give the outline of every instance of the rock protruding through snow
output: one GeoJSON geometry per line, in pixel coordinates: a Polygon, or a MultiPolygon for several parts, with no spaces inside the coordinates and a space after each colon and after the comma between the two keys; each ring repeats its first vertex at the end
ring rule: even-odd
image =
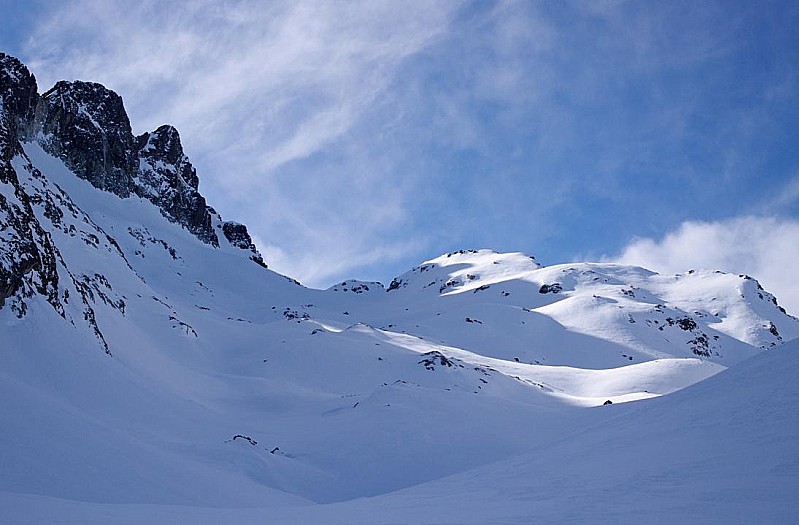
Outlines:
{"type": "Polygon", "coordinates": [[[219,240],[212,226],[212,217],[205,199],[198,191],[199,180],[194,167],[184,153],[178,132],[173,126],[165,125],[150,133],[145,133],[136,138],[136,142],[139,164],[134,191],[140,196],[146,198],[155,204],[169,220],[179,223],[205,243],[218,246],[219,240]]]}

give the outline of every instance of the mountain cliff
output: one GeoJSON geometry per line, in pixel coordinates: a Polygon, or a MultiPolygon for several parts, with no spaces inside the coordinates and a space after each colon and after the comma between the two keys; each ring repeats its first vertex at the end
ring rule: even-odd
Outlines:
{"type": "MultiPolygon", "coordinates": [[[[215,247],[219,246],[218,230],[229,245],[246,250],[253,261],[264,265],[244,226],[236,223],[223,222],[198,191],[199,180],[194,168],[184,153],[177,130],[171,126],[162,126],[153,132],[134,137],[121,96],[99,84],[79,81],[59,83],[39,96],[35,78],[18,59],[0,53],[0,78],[3,90],[0,108],[0,147],[2,151],[2,180],[12,188],[16,202],[0,201],[5,219],[2,224],[10,242],[1,247],[4,263],[0,270],[0,302],[12,296],[22,287],[32,270],[36,277],[28,279],[29,288],[50,296],[50,301],[57,310],[63,308],[57,295],[59,250],[45,233],[53,228],[83,239],[90,244],[107,243],[106,249],[117,252],[124,259],[114,239],[82,212],[59,186],[43,176],[24,151],[23,144],[35,144],[48,154],[62,161],[67,169],[96,188],[123,198],[137,196],[150,201],[166,219],[180,225],[203,242],[215,247]],[[45,225],[38,218],[34,208],[40,208],[45,225]],[[65,209],[74,221],[64,222],[65,209]]],[[[24,296],[30,297],[30,291],[23,291],[14,308],[20,314],[24,313],[24,296]]],[[[85,316],[93,319],[92,308],[87,302],[85,316]]]]}

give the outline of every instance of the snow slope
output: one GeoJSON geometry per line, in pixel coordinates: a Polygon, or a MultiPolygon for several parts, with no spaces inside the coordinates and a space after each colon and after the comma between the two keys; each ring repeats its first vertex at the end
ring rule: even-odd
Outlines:
{"type": "MultiPolygon", "coordinates": [[[[672,292],[673,283],[695,279],[694,275],[666,279],[641,269],[603,265],[575,265],[542,269],[527,256],[482,251],[444,256],[455,264],[432,268],[437,286],[403,276],[408,285],[384,292],[373,283],[346,283],[325,291],[307,289],[254,263],[240,249],[208,246],[166,220],[146,200],[112,196],[71,175],[64,165],[33,144],[24,146],[30,161],[49,176],[44,181],[28,175],[22,158],[13,161],[25,185],[57,184],[93,226],[117,240],[120,253],[103,243],[86,243],[87,222],[81,220],[52,233],[65,263],[74,275],[103,275],[92,281],[107,297],[94,302],[97,323],[112,357],[75,314],[67,323],[43,298],[34,299],[21,319],[2,309],[2,448],[5,458],[0,491],[106,504],[292,508],[378,497],[504,461],[514,462],[539,447],[555,446],[564,436],[615,419],[620,402],[666,395],[710,376],[762,349],[714,329],[722,312],[737,308],[762,325],[748,295],[729,294],[723,308],[714,312],[694,298],[672,292]],[[719,351],[706,357],[692,353],[684,341],[699,333],[715,334],[719,351]],[[697,319],[687,330],[667,319],[697,319]],[[541,293],[541,287],[558,283],[560,291],[541,293]],[[692,300],[690,314],[677,303],[692,300]],[[614,406],[589,409],[611,400],[614,406]]],[[[792,318],[775,316],[783,332],[791,333],[792,318]]],[[[728,277],[736,285],[747,279],[728,277]]]]}
{"type": "Polygon", "coordinates": [[[1,516],[16,523],[41,523],[59,519],[61,523],[102,522],[125,523],[158,522],[183,523],[347,523],[351,524],[426,523],[446,524],[491,523],[794,523],[797,513],[796,493],[799,487],[799,417],[794,407],[799,401],[799,343],[793,342],[780,349],[757,356],[742,365],[671,395],[654,400],[595,409],[609,414],[608,418],[570,429],[557,440],[508,459],[400,491],[369,498],[322,505],[270,504],[255,508],[220,508],[143,504],[107,505],[0,491],[1,516]]]}

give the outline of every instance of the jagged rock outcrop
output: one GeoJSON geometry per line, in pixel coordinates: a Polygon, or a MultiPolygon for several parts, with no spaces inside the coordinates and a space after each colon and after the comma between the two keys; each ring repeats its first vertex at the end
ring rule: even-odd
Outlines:
{"type": "Polygon", "coordinates": [[[165,125],[150,133],[145,133],[136,138],[136,148],[138,153],[139,167],[134,191],[140,196],[153,202],[169,220],[179,223],[205,243],[218,246],[218,238],[212,227],[212,219],[205,199],[198,191],[199,180],[196,171],[183,151],[178,131],[173,126],[165,125]]]}
{"type": "Polygon", "coordinates": [[[138,171],[138,161],[130,124],[121,96],[99,84],[79,81],[61,81],[41,96],[35,112],[34,129],[40,144],[47,152],[62,159],[72,171],[98,188],[115,194],[121,197],[128,197],[134,189],[133,178],[138,171]]]}
{"type": "Polygon", "coordinates": [[[27,134],[30,124],[33,120],[34,113],[38,100],[38,91],[36,79],[18,59],[0,52],[0,98],[4,109],[0,111],[5,113],[7,121],[4,126],[5,132],[9,134],[6,138],[6,143],[16,140],[27,134]]]}
{"type": "MultiPolygon", "coordinates": [[[[8,198],[0,193],[0,239],[2,245],[0,252],[0,309],[4,306],[6,300],[18,293],[28,298],[34,293],[38,293],[46,298],[60,313],[62,309],[58,295],[58,274],[56,266],[56,257],[57,251],[48,233],[42,228],[33,211],[29,197],[21,186],[15,171],[11,165],[9,157],[13,155],[13,144],[5,143],[0,137],[0,147],[3,153],[0,159],[0,183],[13,187],[13,198],[8,198]]],[[[25,302],[17,301],[13,307],[19,317],[25,314],[25,302]]]]}
{"type": "MultiPolygon", "coordinates": [[[[0,52],[0,87],[4,116],[0,125],[0,139],[6,145],[35,140],[49,153],[63,160],[69,169],[99,189],[113,193],[123,198],[136,195],[151,201],[168,220],[180,224],[206,244],[219,247],[219,237],[214,225],[215,212],[198,191],[199,181],[195,169],[184,152],[178,132],[173,126],[165,125],[134,138],[122,98],[116,93],[100,84],[80,81],[62,81],[40,96],[35,78],[19,60],[0,52]]],[[[223,223],[223,232],[232,245],[252,252],[252,261],[265,266],[244,226],[236,223],[223,223]]],[[[16,154],[4,147],[4,158],[9,160],[16,154]]]]}
{"type": "MultiPolygon", "coordinates": [[[[71,214],[76,223],[97,229],[60,188],[50,185],[40,171],[33,166],[21,146],[20,140],[28,131],[34,103],[35,80],[19,62],[4,55],[0,59],[0,183],[5,188],[0,194],[0,308],[6,307],[10,299],[10,308],[18,318],[24,317],[34,296],[42,296],[61,317],[74,324],[76,318],[82,319],[97,338],[105,352],[111,354],[108,345],[97,323],[93,306],[95,297],[115,301],[101,290],[95,295],[97,279],[109,286],[104,277],[97,275],[93,277],[72,275],[52,237],[54,229],[63,229],[76,236],[78,231],[74,223],[67,226],[64,220],[71,214]],[[70,301],[70,297],[77,297],[78,301],[70,301]]],[[[124,312],[124,301],[117,299],[113,306],[124,312]]],[[[109,244],[119,248],[106,236],[109,244]]]]}
{"type": "MultiPolygon", "coordinates": [[[[7,299],[21,291],[28,296],[32,291],[22,289],[28,276],[33,288],[56,304],[58,300],[57,294],[58,276],[55,267],[54,247],[49,236],[40,226],[32,210],[29,197],[21,186],[11,161],[20,151],[18,139],[32,113],[37,97],[36,82],[25,66],[13,57],[0,53],[0,184],[6,185],[11,191],[0,193],[0,241],[2,245],[0,252],[0,309],[4,306],[7,299]]],[[[24,302],[14,306],[19,316],[24,314],[24,302]]]]}
{"type": "Polygon", "coordinates": [[[219,247],[218,227],[233,246],[251,251],[250,259],[265,267],[244,225],[224,223],[199,192],[196,171],[183,151],[177,129],[164,125],[153,132],[134,137],[121,97],[100,84],[85,82],[59,82],[40,97],[35,78],[21,62],[0,52],[0,224],[0,308],[9,307],[19,317],[24,317],[34,296],[41,296],[68,322],[89,327],[107,353],[111,353],[95,317],[95,307],[101,304],[125,316],[126,299],[114,291],[111,282],[103,275],[75,268],[74,259],[65,258],[56,240],[77,239],[91,249],[117,257],[140,279],[116,240],[84,213],[58,185],[52,183],[34,166],[23,145],[34,140],[48,153],[61,159],[70,170],[96,187],[122,197],[139,196],[151,201],[168,220],[180,224],[202,241],[215,247],[219,247]]]}
{"type": "Polygon", "coordinates": [[[349,292],[358,295],[366,293],[384,293],[386,290],[382,283],[374,281],[367,282],[351,279],[336,284],[327,289],[334,292],[349,292]]]}
{"type": "Polygon", "coordinates": [[[231,221],[227,221],[222,224],[222,229],[225,237],[231,245],[252,252],[249,258],[266,269],[267,266],[264,262],[262,257],[254,245],[245,225],[231,221]]]}

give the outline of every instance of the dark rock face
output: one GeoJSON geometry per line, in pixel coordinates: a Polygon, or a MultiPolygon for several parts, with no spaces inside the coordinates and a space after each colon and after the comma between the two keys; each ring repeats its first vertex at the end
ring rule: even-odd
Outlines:
{"type": "MultiPolygon", "coordinates": [[[[49,153],[63,160],[72,171],[96,187],[124,198],[133,195],[144,197],[156,205],[167,219],[180,224],[204,242],[218,247],[219,240],[212,226],[222,222],[199,193],[197,173],[183,152],[178,132],[168,125],[134,139],[121,97],[100,85],[82,82],[61,82],[42,96],[38,96],[36,80],[19,61],[0,53],[0,226],[0,308],[7,308],[20,318],[24,318],[34,297],[43,297],[64,320],[93,334],[106,353],[112,354],[95,313],[98,306],[125,316],[126,302],[106,276],[99,273],[88,274],[77,271],[64,257],[53,237],[65,242],[83,242],[87,250],[95,250],[116,258],[140,279],[115,240],[82,211],[58,185],[52,183],[32,164],[23,147],[24,142],[35,140],[49,153]]],[[[251,259],[265,267],[244,226],[229,223],[222,226],[234,245],[252,251],[251,259]]],[[[196,336],[193,328],[172,316],[174,327],[196,336]]],[[[174,258],[180,257],[163,241],[148,239],[153,242],[161,242],[174,258]]]]}
{"type": "MultiPolygon", "coordinates": [[[[21,150],[18,140],[31,118],[37,97],[36,80],[16,58],[0,53],[0,183],[8,186],[10,191],[5,195],[0,193],[0,264],[0,309],[4,306],[7,299],[20,292],[27,296],[33,289],[23,290],[27,281],[32,281],[38,291],[53,301],[58,302],[57,292],[58,276],[55,267],[54,249],[49,237],[36,220],[29,198],[20,183],[11,161],[21,150]]],[[[24,315],[24,302],[14,303],[18,316],[24,315]]]]}
{"type": "MultiPolygon", "coordinates": [[[[10,147],[21,141],[36,140],[46,152],[63,160],[70,170],[96,187],[124,198],[135,194],[152,202],[168,220],[180,224],[206,244],[219,247],[219,238],[213,226],[215,213],[198,190],[199,181],[195,169],[184,153],[178,131],[173,127],[165,124],[153,132],[134,137],[122,99],[119,95],[99,84],[79,81],[70,82],[62,81],[39,97],[35,78],[20,61],[0,52],[0,113],[0,141],[10,147]]],[[[253,252],[251,259],[265,267],[244,225],[225,223],[222,230],[232,245],[253,252]]],[[[9,161],[16,153],[5,147],[2,155],[9,161]]]]}
{"type": "Polygon", "coordinates": [[[15,139],[26,134],[32,122],[36,105],[38,101],[38,91],[36,79],[18,59],[0,52],[0,98],[8,120],[6,124],[7,132],[15,139]]]}
{"type": "Polygon", "coordinates": [[[36,110],[34,126],[41,146],[49,153],[62,159],[70,169],[96,187],[124,198],[135,194],[147,199],[157,206],[166,218],[183,226],[205,243],[218,247],[218,240],[205,199],[198,191],[198,178],[195,170],[184,153],[177,130],[171,126],[162,126],[153,132],[133,138],[129,120],[120,96],[99,84],[84,82],[60,82],[40,97],[36,110]]]}
{"type": "Polygon", "coordinates": [[[436,366],[447,367],[451,368],[456,366],[462,368],[464,368],[462,364],[447,357],[438,351],[431,351],[433,352],[428,352],[422,355],[423,359],[417,363],[423,365],[427,370],[434,371],[436,366]]]}
{"type": "Polygon", "coordinates": [[[255,249],[255,247],[245,225],[230,221],[228,221],[223,223],[223,233],[230,243],[232,245],[242,249],[255,249]]]}
{"type": "MultiPolygon", "coordinates": [[[[0,193],[0,226],[3,244],[0,248],[0,309],[4,306],[7,299],[20,292],[23,297],[31,297],[35,292],[45,297],[61,314],[63,310],[58,295],[58,274],[56,264],[57,252],[48,233],[46,233],[34,214],[29,197],[22,187],[9,160],[13,155],[13,144],[1,143],[2,155],[0,162],[0,182],[7,184],[14,188],[13,200],[0,193]]],[[[19,300],[12,305],[18,317],[25,315],[25,301],[19,300]]]]}
{"type": "Polygon", "coordinates": [[[387,293],[388,292],[399,289],[402,286],[407,286],[407,283],[404,283],[402,279],[393,278],[387,289],[387,293]]]}
{"type": "Polygon", "coordinates": [[[120,96],[100,84],[77,81],[73,82],[61,81],[41,96],[35,112],[35,131],[41,134],[39,138],[40,145],[49,153],[62,159],[72,171],[98,188],[115,194],[121,197],[128,197],[133,189],[133,176],[138,172],[138,164],[131,127],[120,96]]]}
{"type": "Polygon", "coordinates": [[[212,227],[212,219],[205,198],[197,191],[199,182],[196,171],[183,151],[179,135],[175,128],[165,124],[152,133],[146,133],[136,138],[139,166],[135,189],[136,194],[153,202],[169,220],[179,223],[205,243],[218,247],[218,238],[212,227]]]}
{"type": "MultiPolygon", "coordinates": [[[[121,97],[99,84],[83,82],[61,82],[39,97],[35,77],[15,58],[0,52],[0,212],[0,308],[9,307],[19,317],[25,316],[30,298],[37,295],[45,298],[61,317],[74,323],[81,318],[91,329],[107,352],[111,353],[95,319],[94,306],[101,303],[125,315],[125,303],[102,275],[84,275],[73,273],[52,237],[55,233],[82,240],[88,247],[115,254],[136,274],[115,240],[94,223],[57,185],[51,184],[31,162],[21,144],[34,139],[49,153],[63,160],[72,171],[98,188],[123,197],[138,195],[154,203],[166,218],[183,226],[205,243],[218,247],[219,239],[212,225],[222,222],[199,193],[197,173],[184,153],[177,131],[169,125],[134,139],[121,97]]],[[[245,227],[235,223],[224,223],[220,226],[231,244],[251,252],[250,259],[265,267],[245,227]]]]}
{"type": "Polygon", "coordinates": [[[252,252],[250,259],[265,268],[267,267],[257,250],[249,234],[245,225],[230,221],[223,223],[222,227],[225,237],[231,245],[252,252]]]}

